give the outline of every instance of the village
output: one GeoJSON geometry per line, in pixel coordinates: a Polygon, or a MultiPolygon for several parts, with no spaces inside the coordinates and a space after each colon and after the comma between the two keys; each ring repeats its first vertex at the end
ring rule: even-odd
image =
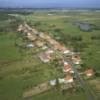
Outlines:
{"type": "Polygon", "coordinates": [[[49,81],[47,83],[39,85],[39,86],[41,89],[41,91],[38,91],[38,87],[33,87],[35,88],[31,91],[26,92],[22,95],[25,97],[26,97],[38,94],[43,92],[46,91],[52,87],[56,86],[58,83],[64,85],[61,85],[61,89],[64,90],[71,88],[76,86],[76,80],[77,80],[81,81],[79,83],[84,89],[84,85],[83,87],[81,76],[85,76],[87,79],[93,77],[95,73],[94,74],[94,70],[90,67],[86,68],[88,69],[84,71],[83,72],[79,70],[82,69],[81,64],[83,63],[81,57],[80,58],[80,53],[74,52],[72,48],[67,48],[64,44],[60,43],[52,37],[46,32],[38,32],[35,28],[31,28],[25,21],[24,24],[19,25],[18,30],[17,30],[20,34],[23,33],[24,33],[23,37],[24,36],[30,41],[28,45],[26,46],[29,48],[36,48],[34,47],[41,49],[41,50],[37,55],[40,60],[44,63],[49,63],[53,61],[59,62],[57,63],[61,65],[61,68],[64,75],[64,77],[57,77],[53,80],[47,80],[49,81]],[[49,83],[50,86],[48,86],[48,83],[49,83]],[[35,93],[33,92],[34,90],[35,92],[35,93]],[[46,87],[48,88],[43,88],[46,87]]]}

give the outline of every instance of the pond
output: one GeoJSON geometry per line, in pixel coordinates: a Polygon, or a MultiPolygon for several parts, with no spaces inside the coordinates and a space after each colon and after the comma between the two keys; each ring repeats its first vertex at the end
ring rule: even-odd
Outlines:
{"type": "Polygon", "coordinates": [[[85,32],[90,31],[91,31],[95,29],[95,30],[100,29],[99,27],[93,24],[91,24],[83,22],[74,22],[74,24],[72,24],[76,26],[82,31],[87,31],[85,32]]]}

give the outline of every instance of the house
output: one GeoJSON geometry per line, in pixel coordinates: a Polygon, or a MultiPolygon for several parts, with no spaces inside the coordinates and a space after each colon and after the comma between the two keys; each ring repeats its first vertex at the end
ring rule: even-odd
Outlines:
{"type": "Polygon", "coordinates": [[[45,52],[48,54],[51,54],[55,52],[53,51],[55,50],[49,49],[45,52]]]}
{"type": "Polygon", "coordinates": [[[31,41],[33,41],[37,39],[38,38],[34,35],[31,35],[33,34],[28,32],[27,34],[27,38],[31,41]]]}
{"type": "Polygon", "coordinates": [[[57,82],[56,83],[56,79],[54,80],[50,80],[50,84],[51,86],[55,86],[57,82]]]}
{"type": "Polygon", "coordinates": [[[59,78],[58,80],[60,84],[64,83],[64,78],[59,78]]]}
{"type": "Polygon", "coordinates": [[[29,30],[33,30],[32,29],[27,23],[24,23],[25,28],[29,30]]]}
{"type": "Polygon", "coordinates": [[[42,32],[40,32],[39,35],[40,38],[45,39],[45,34],[42,32]]]}
{"type": "Polygon", "coordinates": [[[32,36],[32,34],[28,32],[27,35],[28,36],[32,36]]]}
{"type": "MultiPolygon", "coordinates": [[[[59,85],[60,84],[62,84],[66,82],[64,78],[58,78],[59,85]]],[[[51,80],[50,83],[51,86],[55,86],[57,84],[57,80],[55,79],[56,80],[51,80]]]]}
{"type": "Polygon", "coordinates": [[[74,80],[73,76],[69,75],[67,75],[64,79],[64,83],[73,83],[74,81],[74,80]]]}
{"type": "Polygon", "coordinates": [[[39,33],[36,29],[32,28],[32,32],[35,34],[38,34],[39,33]]]}
{"type": "Polygon", "coordinates": [[[45,36],[44,38],[47,40],[52,38],[47,34],[50,34],[46,32],[45,34],[44,32],[45,36]]]}
{"type": "Polygon", "coordinates": [[[76,64],[80,64],[81,63],[81,59],[79,55],[73,55],[72,58],[73,63],[76,64]]]}
{"type": "Polygon", "coordinates": [[[27,38],[31,41],[35,41],[36,40],[36,36],[27,36],[27,38]]]}
{"type": "Polygon", "coordinates": [[[70,49],[68,48],[67,48],[62,52],[65,54],[71,54],[72,53],[70,49]]]}
{"type": "Polygon", "coordinates": [[[42,48],[42,50],[45,50],[49,47],[45,45],[44,45],[42,48]]]}
{"type": "Polygon", "coordinates": [[[58,44],[54,45],[54,49],[55,48],[60,51],[62,51],[62,52],[66,50],[65,46],[61,45],[63,44],[57,43],[58,44]]]}
{"type": "Polygon", "coordinates": [[[54,45],[54,47],[55,49],[60,51],[65,54],[67,54],[71,52],[71,50],[65,47],[63,44],[58,43],[54,45]]]}
{"type": "Polygon", "coordinates": [[[23,30],[24,33],[28,33],[28,30],[26,29],[23,30]]]}
{"type": "Polygon", "coordinates": [[[64,65],[68,65],[68,62],[64,61],[64,60],[63,58],[64,65]]]}
{"type": "Polygon", "coordinates": [[[50,54],[49,56],[48,54],[44,52],[45,53],[41,53],[39,56],[39,58],[40,58],[42,62],[46,63],[50,62],[51,56],[50,58],[50,54]]]}
{"type": "Polygon", "coordinates": [[[38,40],[36,42],[35,40],[35,45],[38,47],[43,47],[45,43],[44,41],[38,40]]]}
{"type": "Polygon", "coordinates": [[[90,77],[94,75],[94,72],[92,68],[90,68],[86,70],[85,73],[87,77],[90,77]]]}
{"type": "MultiPolygon", "coordinates": [[[[55,46],[59,44],[57,41],[51,38],[47,39],[47,40],[51,45],[55,46]]],[[[55,47],[54,48],[55,50],[55,47]]]]}
{"type": "Polygon", "coordinates": [[[29,45],[28,43],[26,47],[29,48],[33,48],[34,46],[34,44],[30,43],[29,45]]]}
{"type": "Polygon", "coordinates": [[[23,25],[19,25],[18,29],[16,30],[19,32],[21,32],[23,29],[23,25]]]}
{"type": "Polygon", "coordinates": [[[75,73],[74,72],[74,71],[71,65],[66,62],[64,62],[63,72],[75,73]]]}

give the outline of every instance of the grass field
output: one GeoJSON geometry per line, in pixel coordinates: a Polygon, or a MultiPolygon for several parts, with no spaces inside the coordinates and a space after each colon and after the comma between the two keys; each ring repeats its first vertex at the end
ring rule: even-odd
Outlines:
{"type": "MultiPolygon", "coordinates": [[[[52,65],[48,64],[44,64],[39,60],[37,56],[32,54],[31,49],[30,51],[26,49],[24,50],[15,45],[17,39],[18,44],[20,40],[21,39],[17,36],[16,27],[17,23],[18,24],[15,20],[13,24],[7,19],[11,19],[11,15],[9,17],[7,12],[5,13],[1,13],[0,20],[0,48],[0,99],[3,100],[23,100],[22,95],[23,91],[29,89],[34,86],[38,85],[38,84],[55,78],[55,74],[52,65]],[[15,26],[13,26],[14,23],[16,24],[15,26]],[[15,27],[16,30],[14,30],[14,27],[15,27]]],[[[72,22],[77,21],[87,22],[90,23],[94,24],[99,25],[100,21],[99,17],[100,13],[95,12],[83,13],[68,12],[64,13],[60,12],[51,16],[47,16],[49,15],[47,14],[51,12],[44,12],[36,11],[36,12],[29,14],[22,14],[18,13],[32,26],[34,26],[41,31],[51,32],[50,33],[51,36],[58,36],[62,39],[58,41],[65,43],[66,46],[73,47],[77,49],[82,49],[81,55],[83,59],[85,69],[87,67],[92,67],[97,70],[97,69],[100,70],[99,66],[100,64],[100,60],[99,62],[100,56],[100,39],[92,40],[91,37],[94,36],[100,36],[100,30],[94,30],[91,32],[84,32],[80,31],[80,29],[73,25],[72,26],[72,22]],[[81,36],[82,40],[77,40],[76,38],[81,36]],[[72,39],[72,37],[74,38],[76,39],[72,39]]],[[[86,100],[84,93],[84,92],[69,94],[71,93],[66,93],[66,95],[62,95],[61,92],[55,92],[51,90],[46,93],[41,94],[33,97],[30,99],[35,100],[68,100],[66,99],[73,100],[82,100],[86,100]]],[[[20,42],[23,43],[23,41],[20,42]]]]}
{"type": "Polygon", "coordinates": [[[48,92],[38,96],[33,97],[33,100],[42,100],[40,99],[47,100],[67,100],[65,99],[72,100],[80,100],[81,97],[81,100],[86,100],[86,97],[82,92],[78,93],[80,92],[76,93],[67,93],[64,95],[60,93],[62,92],[56,92],[58,91],[54,92],[56,91],[50,91],[48,92]]]}
{"type": "Polygon", "coordinates": [[[63,12],[54,13],[53,15],[49,16],[48,17],[48,12],[40,13],[42,12],[37,12],[32,14],[25,17],[28,22],[30,22],[31,25],[36,25],[36,28],[40,30],[41,31],[45,31],[50,32],[50,35],[57,36],[58,36],[64,41],[61,41],[67,45],[67,46],[73,46],[77,49],[82,49],[83,52],[80,53],[83,55],[81,55],[83,59],[86,66],[84,67],[90,66],[96,69],[99,69],[100,61],[99,63],[100,51],[100,39],[94,39],[93,41],[92,37],[100,37],[100,30],[94,30],[90,32],[86,32],[80,31],[80,29],[72,24],[74,22],[84,22],[96,25],[99,25],[100,21],[99,14],[100,16],[100,13],[98,12],[91,11],[87,13],[85,12],[76,12],[70,11],[72,12],[68,12],[62,13],[63,12]],[[80,37],[82,38],[82,40],[78,40],[74,38],[77,38],[80,37]],[[73,37],[74,39],[72,39],[73,37]],[[69,44],[70,42],[70,45],[69,44]]]}

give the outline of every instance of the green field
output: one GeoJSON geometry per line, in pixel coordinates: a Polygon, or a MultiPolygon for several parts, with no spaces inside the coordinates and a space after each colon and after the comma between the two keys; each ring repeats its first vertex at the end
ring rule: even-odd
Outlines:
{"type": "Polygon", "coordinates": [[[80,100],[81,97],[81,100],[86,100],[86,97],[85,96],[82,92],[78,93],[80,92],[76,93],[67,93],[70,91],[66,91],[68,92],[64,95],[60,93],[62,92],[55,91],[57,92],[53,91],[52,91],[45,93],[41,95],[33,97],[33,100],[43,100],[41,99],[46,100],[52,100],[50,99],[55,100],[67,100],[65,99],[72,100],[80,100]]]}
{"type": "MultiPolygon", "coordinates": [[[[37,51],[34,49],[28,50],[30,49],[24,49],[19,46],[15,44],[22,45],[26,45],[27,41],[23,41],[19,34],[16,32],[18,24],[20,24],[22,20],[21,21],[19,17],[12,17],[8,14],[10,13],[19,14],[22,19],[26,20],[29,25],[34,26],[40,31],[49,32],[49,34],[53,37],[60,37],[59,41],[63,43],[68,47],[72,47],[77,51],[81,52],[81,56],[83,60],[83,68],[91,67],[95,69],[96,70],[100,70],[99,65],[100,67],[100,60],[99,62],[100,56],[100,30],[94,30],[90,32],[84,32],[82,31],[77,27],[71,24],[75,21],[87,22],[91,24],[99,25],[100,21],[99,17],[100,13],[98,12],[90,11],[89,13],[81,12],[76,12],[72,11],[64,13],[60,11],[54,12],[52,13],[55,15],[49,16],[48,17],[48,13],[51,13],[51,11],[34,11],[34,13],[29,13],[23,14],[25,13],[11,12],[6,12],[0,13],[0,65],[0,100],[23,100],[22,95],[22,94],[25,90],[30,89],[34,86],[36,86],[40,83],[50,80],[55,78],[55,73],[52,64],[43,64],[37,56],[32,53],[37,51]],[[93,40],[92,37],[97,37],[93,40]]],[[[86,98],[83,91],[81,91],[77,93],[71,93],[67,92],[65,96],[61,94],[63,93],[51,90],[46,93],[41,94],[33,97],[30,99],[35,100],[81,100],[86,100],[86,98]]]]}
{"type": "Polygon", "coordinates": [[[41,31],[50,32],[50,35],[54,37],[60,37],[62,42],[66,44],[66,46],[72,47],[71,46],[75,48],[77,51],[81,51],[81,57],[83,58],[84,66],[84,67],[88,67],[90,66],[94,68],[95,69],[99,69],[100,61],[99,63],[100,51],[100,34],[100,30],[94,30],[90,32],[86,32],[80,31],[80,29],[72,24],[74,22],[83,22],[91,24],[98,25],[99,27],[100,20],[99,15],[100,17],[100,13],[99,12],[91,11],[87,13],[88,12],[77,12],[71,11],[63,13],[58,11],[59,12],[54,13],[54,11],[52,16],[47,16],[49,15],[47,14],[51,12],[41,12],[38,11],[34,13],[25,17],[26,19],[30,24],[30,25],[34,26],[41,31]],[[97,37],[99,38],[92,39],[92,37],[97,37]]]}

